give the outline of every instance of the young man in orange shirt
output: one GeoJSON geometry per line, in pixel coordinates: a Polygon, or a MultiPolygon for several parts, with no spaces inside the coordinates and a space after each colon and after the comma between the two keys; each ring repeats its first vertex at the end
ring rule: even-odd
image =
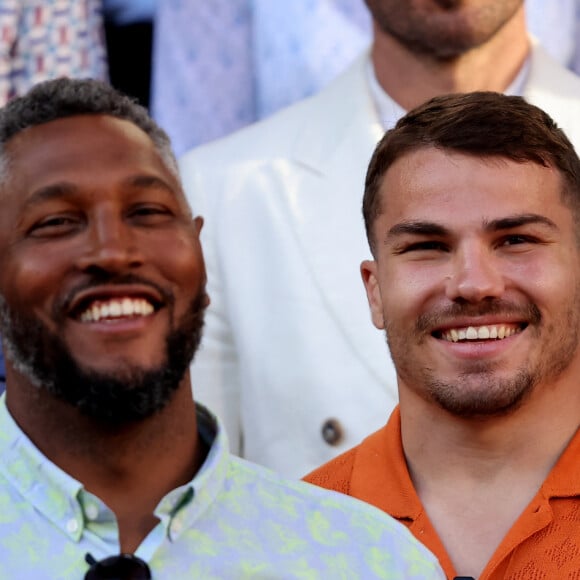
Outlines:
{"type": "Polygon", "coordinates": [[[378,144],[367,173],[363,210],[373,258],[360,266],[375,327],[384,329],[397,372],[400,403],[384,428],[367,438],[363,443],[309,475],[306,480],[371,502],[401,521],[438,556],[449,578],[464,574],[481,580],[577,577],[580,566],[580,435],[576,434],[580,419],[580,232],[580,160],[565,135],[544,112],[521,99],[487,92],[438,97],[406,115],[378,144]]]}

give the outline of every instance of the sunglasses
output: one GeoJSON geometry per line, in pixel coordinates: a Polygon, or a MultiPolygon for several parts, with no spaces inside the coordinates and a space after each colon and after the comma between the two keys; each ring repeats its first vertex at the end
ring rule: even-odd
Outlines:
{"type": "Polygon", "coordinates": [[[131,554],[122,554],[106,558],[98,562],[92,555],[87,553],[84,560],[91,566],[85,575],[85,580],[152,580],[151,572],[147,563],[131,554]]]}

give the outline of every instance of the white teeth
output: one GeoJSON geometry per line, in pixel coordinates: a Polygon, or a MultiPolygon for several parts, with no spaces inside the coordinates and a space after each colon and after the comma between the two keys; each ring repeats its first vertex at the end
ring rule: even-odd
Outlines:
{"type": "Polygon", "coordinates": [[[469,340],[476,340],[478,337],[478,331],[474,328],[470,326],[467,330],[466,333],[466,339],[469,340]]]}
{"type": "Polygon", "coordinates": [[[451,329],[442,333],[442,338],[447,341],[455,342],[468,340],[467,341],[495,339],[500,339],[507,338],[519,332],[520,328],[516,326],[496,325],[485,325],[477,327],[470,326],[466,328],[451,329]]]}
{"type": "Polygon", "coordinates": [[[490,331],[488,327],[486,326],[479,327],[479,328],[477,332],[477,337],[478,339],[483,340],[488,339],[490,335],[490,331]]]}
{"type": "Polygon", "coordinates": [[[120,299],[113,299],[106,302],[95,302],[88,307],[80,316],[80,320],[84,322],[97,322],[104,319],[114,319],[131,316],[146,316],[151,314],[154,310],[153,304],[142,298],[134,299],[128,297],[120,299]]]}
{"type": "Polygon", "coordinates": [[[121,304],[122,314],[126,316],[128,316],[132,315],[134,311],[133,304],[132,300],[128,298],[124,298],[121,304]]]}

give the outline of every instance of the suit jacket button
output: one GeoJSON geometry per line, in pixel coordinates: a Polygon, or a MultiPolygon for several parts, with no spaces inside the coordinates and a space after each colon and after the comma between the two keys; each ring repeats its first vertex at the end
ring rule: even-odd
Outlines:
{"type": "Polygon", "coordinates": [[[340,423],[337,419],[332,418],[325,421],[323,425],[321,430],[322,436],[325,442],[331,446],[335,446],[342,442],[344,435],[343,429],[340,423]]]}

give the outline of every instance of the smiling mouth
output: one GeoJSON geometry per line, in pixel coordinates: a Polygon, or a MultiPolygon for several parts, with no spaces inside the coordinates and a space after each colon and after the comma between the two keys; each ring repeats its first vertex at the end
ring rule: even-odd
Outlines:
{"type": "Polygon", "coordinates": [[[527,326],[526,322],[518,324],[507,324],[487,325],[452,328],[433,333],[433,337],[446,341],[455,343],[460,342],[498,340],[502,340],[522,332],[527,326]]]}
{"type": "Polygon", "coordinates": [[[127,297],[116,297],[105,300],[99,299],[90,301],[88,304],[84,304],[78,311],[77,319],[84,323],[113,321],[121,319],[144,317],[149,316],[155,312],[156,306],[149,300],[141,297],[137,298],[127,297]]]}

